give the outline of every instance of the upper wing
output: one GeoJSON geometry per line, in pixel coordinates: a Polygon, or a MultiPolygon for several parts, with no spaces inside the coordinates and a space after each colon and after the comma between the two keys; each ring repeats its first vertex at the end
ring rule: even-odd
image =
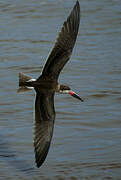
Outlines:
{"type": "Polygon", "coordinates": [[[66,63],[69,59],[71,55],[76,39],[78,32],[80,20],[80,6],[78,1],[77,1],[74,7],[66,21],[65,21],[56,41],[54,48],[53,48],[48,57],[42,73],[42,76],[50,76],[57,79],[59,75],[60,72],[66,63]]]}
{"type": "Polygon", "coordinates": [[[44,161],[48,153],[48,152],[50,145],[53,132],[54,122],[55,118],[54,101],[54,93],[51,93],[47,95],[43,93],[37,93],[36,97],[35,106],[35,121],[34,138],[34,142],[35,154],[35,158],[37,165],[37,167],[40,167],[44,161]]]}

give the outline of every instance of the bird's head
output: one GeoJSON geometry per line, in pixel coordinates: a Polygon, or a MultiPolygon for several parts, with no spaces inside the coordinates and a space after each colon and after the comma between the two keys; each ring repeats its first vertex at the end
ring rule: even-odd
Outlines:
{"type": "Polygon", "coordinates": [[[83,99],[78,96],[80,95],[77,95],[73,90],[72,92],[71,88],[65,85],[60,85],[59,91],[57,92],[61,93],[66,94],[72,95],[71,96],[76,98],[83,102],[84,100],[83,99]]]}

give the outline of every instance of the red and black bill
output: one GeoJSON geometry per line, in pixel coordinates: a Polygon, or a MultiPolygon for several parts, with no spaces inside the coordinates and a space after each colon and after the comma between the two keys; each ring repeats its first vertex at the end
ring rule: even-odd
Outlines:
{"type": "Polygon", "coordinates": [[[83,102],[85,101],[80,97],[73,91],[70,91],[69,94],[70,95],[73,97],[74,97],[83,102]]]}

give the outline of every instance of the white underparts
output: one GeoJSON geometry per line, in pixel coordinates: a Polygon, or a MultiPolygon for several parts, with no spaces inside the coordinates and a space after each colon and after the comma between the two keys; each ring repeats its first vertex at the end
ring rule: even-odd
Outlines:
{"type": "Polygon", "coordinates": [[[31,90],[35,88],[32,87],[26,87],[26,88],[31,90]]]}
{"type": "MultiPolygon", "coordinates": [[[[37,80],[35,79],[31,79],[26,82],[32,82],[37,80]]],[[[26,87],[29,89],[35,89],[32,87],[26,87]]]]}
{"type": "Polygon", "coordinates": [[[26,82],[32,82],[37,80],[35,79],[31,79],[26,82]]]}
{"type": "Polygon", "coordinates": [[[66,94],[67,94],[71,91],[69,90],[60,90],[59,93],[66,94]]]}

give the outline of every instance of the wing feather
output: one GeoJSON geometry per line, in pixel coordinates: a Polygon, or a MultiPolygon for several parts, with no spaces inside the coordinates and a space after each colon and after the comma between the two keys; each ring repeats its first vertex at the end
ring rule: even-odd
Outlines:
{"type": "Polygon", "coordinates": [[[54,48],[53,48],[48,57],[42,73],[42,76],[50,76],[56,79],[58,78],[60,72],[69,59],[71,55],[73,48],[74,47],[78,32],[80,20],[80,6],[78,1],[77,1],[74,7],[66,21],[65,21],[59,34],[56,40],[54,48]]]}
{"type": "Polygon", "coordinates": [[[51,93],[47,95],[43,93],[37,93],[35,103],[35,121],[34,136],[34,140],[35,158],[37,166],[38,167],[40,167],[44,161],[48,153],[49,147],[50,147],[51,139],[53,134],[54,122],[55,118],[54,101],[54,93],[51,93]]]}

